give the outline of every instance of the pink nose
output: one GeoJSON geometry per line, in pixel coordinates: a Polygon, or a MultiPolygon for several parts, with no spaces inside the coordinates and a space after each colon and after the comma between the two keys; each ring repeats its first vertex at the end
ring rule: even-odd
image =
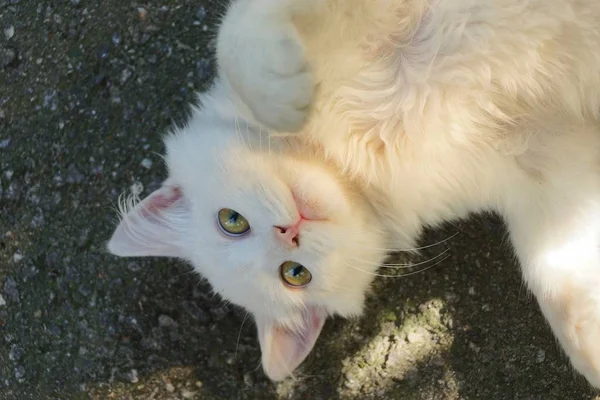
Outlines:
{"type": "Polygon", "coordinates": [[[275,233],[276,237],[286,245],[293,247],[298,247],[299,242],[298,237],[299,239],[299,229],[298,224],[294,226],[287,226],[285,227],[275,226],[275,233]]]}

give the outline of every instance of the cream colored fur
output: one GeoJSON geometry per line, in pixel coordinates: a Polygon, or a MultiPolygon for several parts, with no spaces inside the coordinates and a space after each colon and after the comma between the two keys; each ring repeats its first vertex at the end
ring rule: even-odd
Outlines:
{"type": "MultiPolygon", "coordinates": [[[[414,246],[422,228],[484,210],[496,211],[505,218],[526,282],[573,365],[594,387],[600,387],[600,72],[600,3],[593,0],[267,0],[238,0],[233,3],[221,26],[218,44],[219,78],[188,126],[167,142],[171,177],[194,200],[215,194],[195,186],[190,171],[195,146],[215,146],[236,131],[244,143],[237,158],[246,159],[256,152],[265,168],[265,179],[278,179],[277,166],[300,161],[312,166],[311,185],[332,191],[360,220],[355,227],[373,239],[367,245],[351,235],[345,239],[354,258],[368,260],[363,269],[383,258],[368,246],[399,249],[414,246]],[[283,157],[286,161],[267,161],[267,157],[283,157]],[[266,142],[276,145],[265,155],[266,142]],[[360,256],[360,245],[372,253],[360,256]]],[[[303,353],[283,362],[275,362],[258,324],[266,373],[275,380],[287,376],[307,354],[303,353]]],[[[324,306],[324,315],[337,313],[346,316],[359,312],[355,306],[343,313],[341,304],[351,297],[361,301],[370,278],[359,285],[335,293],[340,299],[309,305],[324,306]]],[[[224,294],[260,317],[267,308],[223,288],[224,294]]],[[[316,196],[316,209],[325,218],[334,208],[310,186],[300,191],[316,196]]],[[[201,253],[195,258],[187,256],[218,287],[228,286],[212,276],[201,253]]],[[[290,326],[283,315],[269,311],[269,321],[263,326],[290,326]]],[[[132,249],[117,250],[116,244],[128,242],[125,234],[113,239],[113,253],[129,255],[132,249]]],[[[299,165],[284,183],[293,187],[295,179],[304,179],[299,165]]],[[[318,267],[341,275],[339,262],[318,267]]],[[[337,237],[326,249],[334,254],[342,244],[337,237]]],[[[306,307],[311,299],[295,299],[306,307]]]]}

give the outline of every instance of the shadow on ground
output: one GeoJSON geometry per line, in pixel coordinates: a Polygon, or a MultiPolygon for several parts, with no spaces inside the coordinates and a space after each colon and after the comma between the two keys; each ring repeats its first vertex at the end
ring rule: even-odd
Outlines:
{"type": "Polygon", "coordinates": [[[427,250],[414,263],[437,255],[447,248],[452,256],[432,269],[408,277],[378,279],[364,317],[357,321],[330,320],[317,346],[295,379],[275,386],[266,380],[259,366],[260,355],[253,326],[241,310],[222,304],[187,266],[172,260],[114,259],[103,251],[114,224],[113,203],[120,192],[141,181],[145,194],[156,188],[164,177],[160,136],[173,121],[183,121],[187,103],[210,82],[213,28],[224,2],[201,1],[91,2],[84,0],[27,2],[15,0],[0,0],[0,269],[0,399],[80,399],[258,398],[521,399],[593,399],[583,380],[572,373],[534,303],[521,286],[520,274],[503,242],[504,228],[496,219],[485,217],[426,233],[424,245],[452,238],[427,250]]]}

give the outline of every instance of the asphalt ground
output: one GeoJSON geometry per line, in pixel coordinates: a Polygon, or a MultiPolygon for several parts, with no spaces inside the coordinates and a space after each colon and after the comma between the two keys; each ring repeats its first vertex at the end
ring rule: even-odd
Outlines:
{"type": "Polygon", "coordinates": [[[213,77],[214,28],[226,2],[175,0],[137,2],[110,0],[62,0],[58,1],[0,0],[0,399],[359,399],[599,399],[569,366],[533,300],[523,286],[501,222],[493,216],[478,216],[425,233],[422,244],[431,244],[449,238],[418,257],[397,256],[397,260],[417,263],[448,249],[450,257],[432,269],[401,278],[378,278],[364,317],[355,321],[329,320],[313,352],[297,373],[297,378],[275,385],[266,379],[260,367],[260,352],[251,320],[240,310],[213,297],[208,286],[184,263],[168,259],[117,259],[103,249],[115,225],[115,204],[120,193],[139,182],[147,195],[165,178],[161,137],[172,123],[183,121],[195,91],[204,90],[213,77]]]}

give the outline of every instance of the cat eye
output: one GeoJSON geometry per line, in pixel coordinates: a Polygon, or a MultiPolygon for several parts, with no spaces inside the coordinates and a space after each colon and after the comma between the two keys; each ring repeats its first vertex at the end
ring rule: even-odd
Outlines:
{"type": "Polygon", "coordinates": [[[240,214],[235,211],[230,209],[224,208],[219,211],[217,220],[219,226],[224,233],[229,236],[240,236],[245,234],[250,231],[250,226],[248,221],[240,214]]]}
{"type": "Polygon", "coordinates": [[[285,284],[294,287],[299,287],[307,285],[311,281],[312,277],[310,271],[300,264],[292,261],[287,261],[280,265],[280,271],[281,277],[285,284]]]}

